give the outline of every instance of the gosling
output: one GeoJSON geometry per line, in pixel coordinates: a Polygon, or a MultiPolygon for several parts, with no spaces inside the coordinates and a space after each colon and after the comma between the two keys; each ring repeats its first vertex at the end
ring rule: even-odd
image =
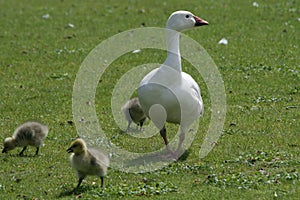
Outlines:
{"type": "Polygon", "coordinates": [[[5,138],[4,143],[3,141],[4,147],[1,153],[5,153],[17,147],[23,147],[22,151],[18,154],[22,157],[25,150],[26,150],[28,145],[36,147],[35,157],[36,156],[37,156],[39,152],[39,147],[43,144],[43,140],[45,139],[48,134],[48,127],[38,122],[26,122],[15,129],[14,133],[13,133],[12,137],[9,137],[5,138]]]}
{"type": "Polygon", "coordinates": [[[70,147],[67,150],[68,153],[72,153],[70,157],[71,164],[72,168],[76,171],[76,174],[78,178],[78,183],[76,188],[74,189],[78,189],[82,182],[84,178],[88,175],[95,175],[100,177],[101,181],[101,187],[104,188],[104,177],[107,173],[107,169],[109,166],[109,158],[102,152],[96,149],[91,148],[87,148],[85,141],[83,139],[77,138],[72,142],[70,147]]]}
{"type": "Polygon", "coordinates": [[[138,98],[136,97],[132,99],[131,99],[125,103],[122,107],[122,110],[128,123],[128,124],[127,128],[125,132],[127,132],[130,128],[132,121],[138,125],[136,126],[140,126],[140,130],[142,130],[142,127],[146,119],[146,116],[143,111],[138,98]]]}

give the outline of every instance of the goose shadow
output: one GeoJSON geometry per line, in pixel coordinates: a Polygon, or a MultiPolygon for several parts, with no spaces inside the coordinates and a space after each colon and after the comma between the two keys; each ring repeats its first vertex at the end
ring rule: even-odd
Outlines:
{"type": "Polygon", "coordinates": [[[179,157],[178,161],[182,162],[187,160],[188,157],[190,153],[190,150],[185,150],[181,156],[179,157]]]}
{"type": "Polygon", "coordinates": [[[149,163],[152,165],[160,164],[162,163],[181,162],[186,161],[190,153],[190,151],[189,150],[185,150],[178,159],[179,160],[176,160],[170,156],[166,150],[161,150],[163,151],[148,154],[142,155],[134,159],[129,159],[124,162],[124,167],[144,166],[145,166],[145,163],[149,163]]]}

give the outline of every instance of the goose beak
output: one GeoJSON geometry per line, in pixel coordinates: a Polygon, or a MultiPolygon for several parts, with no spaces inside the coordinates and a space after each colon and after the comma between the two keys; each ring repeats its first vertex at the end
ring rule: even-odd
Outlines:
{"type": "Polygon", "coordinates": [[[67,149],[68,154],[69,153],[73,152],[73,151],[72,147],[71,147],[67,149]]]}
{"type": "Polygon", "coordinates": [[[193,16],[195,20],[196,21],[195,26],[199,26],[208,25],[210,24],[206,21],[196,16],[193,16]]]}

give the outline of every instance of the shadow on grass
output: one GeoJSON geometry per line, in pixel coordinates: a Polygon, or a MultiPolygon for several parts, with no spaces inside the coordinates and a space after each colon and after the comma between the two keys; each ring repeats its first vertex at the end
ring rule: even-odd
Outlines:
{"type": "Polygon", "coordinates": [[[168,163],[177,162],[181,162],[185,161],[188,157],[190,153],[188,150],[185,150],[184,152],[177,161],[169,155],[167,151],[165,150],[161,151],[163,152],[157,152],[140,156],[137,158],[131,160],[129,159],[128,161],[124,162],[124,167],[145,166],[145,163],[151,163],[151,165],[154,165],[160,163],[168,163]]]}
{"type": "Polygon", "coordinates": [[[179,157],[178,161],[182,162],[187,160],[188,156],[189,156],[190,152],[189,150],[185,150],[183,154],[179,157]]]}
{"type": "Polygon", "coordinates": [[[137,134],[137,135],[142,133],[144,131],[138,130],[140,129],[135,129],[130,127],[127,131],[119,129],[118,133],[111,138],[114,139],[118,139],[120,137],[124,137],[122,136],[129,134],[127,135],[133,134],[137,134]]]}
{"type": "Polygon", "coordinates": [[[79,188],[69,189],[71,190],[65,189],[67,190],[63,191],[58,195],[57,194],[57,198],[61,198],[69,196],[77,196],[75,197],[80,198],[82,194],[88,191],[91,191],[95,189],[95,188],[92,187],[87,185],[83,185],[85,186],[80,186],[79,188]]]}
{"type": "Polygon", "coordinates": [[[139,127],[135,128],[130,127],[127,131],[121,130],[120,134],[121,133],[124,134],[131,133],[138,134],[143,132],[143,130],[139,130],[141,129],[139,127]]]}
{"type": "Polygon", "coordinates": [[[31,158],[40,157],[40,155],[30,154],[23,154],[22,156],[18,154],[12,154],[6,153],[2,153],[3,156],[17,158],[31,158]]]}
{"type": "MultiPolygon", "coordinates": [[[[57,198],[63,198],[63,197],[76,195],[76,191],[73,189],[72,190],[62,191],[58,196],[57,194],[57,198]]],[[[77,195],[79,194],[78,192],[77,195]]]]}

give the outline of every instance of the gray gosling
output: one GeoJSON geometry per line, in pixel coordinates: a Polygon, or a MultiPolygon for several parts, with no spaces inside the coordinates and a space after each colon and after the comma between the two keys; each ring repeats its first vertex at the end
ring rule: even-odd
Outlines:
{"type": "Polygon", "coordinates": [[[144,123],[146,120],[146,116],[143,111],[138,98],[136,97],[132,99],[131,99],[125,103],[122,107],[122,110],[124,114],[127,121],[128,121],[128,125],[126,131],[127,132],[130,128],[132,121],[138,125],[136,126],[140,126],[140,130],[142,130],[142,127],[144,123]]]}
{"type": "Polygon", "coordinates": [[[28,145],[36,147],[36,151],[35,155],[38,155],[39,151],[39,147],[43,144],[43,140],[45,139],[48,134],[48,127],[38,122],[26,122],[15,129],[14,133],[13,133],[12,137],[9,137],[5,138],[3,143],[4,145],[4,149],[3,147],[2,153],[5,153],[17,147],[23,147],[22,151],[18,154],[22,157],[25,150],[26,150],[28,145]]]}
{"type": "Polygon", "coordinates": [[[78,178],[78,183],[76,188],[75,189],[79,188],[80,185],[84,178],[88,175],[95,175],[100,177],[101,181],[101,186],[103,189],[104,185],[104,177],[107,173],[107,169],[109,166],[109,158],[102,152],[96,149],[91,148],[87,148],[85,141],[83,139],[77,138],[72,142],[70,147],[67,150],[68,153],[72,153],[70,157],[71,164],[72,168],[76,171],[76,174],[78,178]]]}

